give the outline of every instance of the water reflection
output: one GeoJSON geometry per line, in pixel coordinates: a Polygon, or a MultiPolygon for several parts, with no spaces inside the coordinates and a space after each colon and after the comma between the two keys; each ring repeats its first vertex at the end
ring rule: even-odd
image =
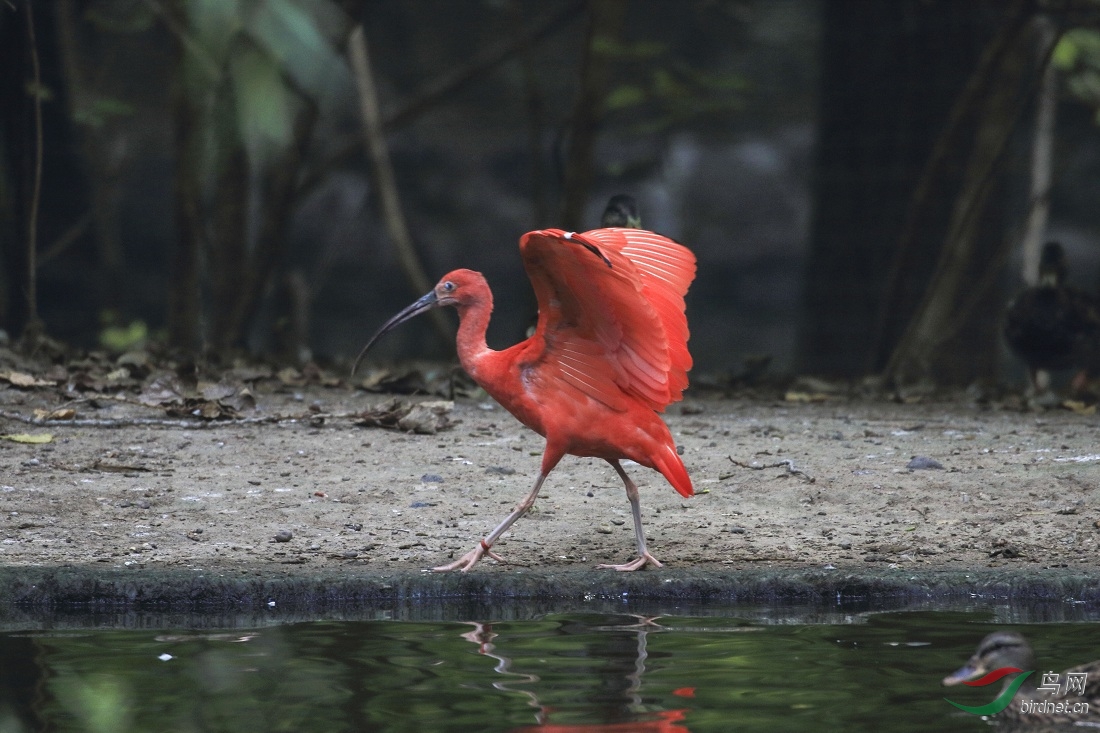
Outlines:
{"type": "MultiPolygon", "coordinates": [[[[940,682],[988,631],[1002,627],[996,613],[926,612],[849,615],[849,623],[795,623],[790,611],[743,609],[738,613],[709,617],[636,613],[568,613],[523,620],[446,622],[319,621],[226,631],[54,629],[0,633],[0,733],[174,731],[501,731],[683,732],[860,730],[923,731],[988,730],[987,724],[944,703],[940,682]],[[765,617],[790,623],[764,624],[765,617]]],[[[1079,624],[1015,624],[1031,640],[1046,663],[1058,670],[1100,656],[1079,624]]]]}
{"type": "MultiPolygon", "coordinates": [[[[580,627],[584,634],[595,634],[602,643],[595,648],[585,645],[583,657],[602,660],[593,670],[598,682],[589,692],[582,709],[575,706],[560,714],[600,721],[569,725],[552,722],[556,706],[540,698],[539,685],[543,681],[538,674],[515,669],[512,659],[497,648],[493,641],[498,635],[489,623],[469,622],[473,629],[462,634],[462,638],[476,645],[478,653],[496,660],[493,671],[505,678],[491,683],[495,689],[524,696],[535,711],[536,725],[512,729],[518,731],[613,733],[617,731],[666,731],[670,733],[683,733],[689,729],[676,724],[684,720],[688,709],[656,710],[644,703],[641,694],[648,656],[647,641],[649,634],[667,630],[658,623],[659,618],[634,614],[624,617],[618,624],[580,627]]],[[[685,698],[693,696],[694,687],[683,687],[671,692],[685,698]]],[[[568,635],[576,625],[566,625],[560,630],[568,635]]],[[[553,692],[556,697],[562,690],[556,686],[553,692]]]]}

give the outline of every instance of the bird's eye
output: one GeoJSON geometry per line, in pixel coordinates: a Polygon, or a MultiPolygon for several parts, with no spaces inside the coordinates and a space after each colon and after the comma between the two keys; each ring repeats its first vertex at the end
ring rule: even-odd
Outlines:
{"type": "Polygon", "coordinates": [[[443,289],[448,292],[452,292],[455,288],[455,284],[450,281],[446,281],[443,285],[443,289]]]}

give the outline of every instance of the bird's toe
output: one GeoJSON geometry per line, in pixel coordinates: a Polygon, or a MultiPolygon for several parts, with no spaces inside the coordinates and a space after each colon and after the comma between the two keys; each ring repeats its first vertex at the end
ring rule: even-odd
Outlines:
{"type": "Polygon", "coordinates": [[[432,572],[451,572],[455,571],[466,572],[471,569],[486,555],[499,562],[506,562],[501,556],[479,544],[474,549],[467,553],[457,560],[448,564],[432,568],[432,572]]]}
{"type": "Polygon", "coordinates": [[[648,565],[659,568],[664,566],[651,554],[648,551],[641,556],[627,563],[621,564],[599,564],[596,569],[611,569],[620,572],[630,572],[645,568],[648,565]]]}

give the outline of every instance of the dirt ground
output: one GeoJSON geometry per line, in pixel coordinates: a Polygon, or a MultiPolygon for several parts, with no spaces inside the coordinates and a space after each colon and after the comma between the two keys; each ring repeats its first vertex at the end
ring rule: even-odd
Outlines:
{"type": "MultiPolygon", "coordinates": [[[[196,568],[260,574],[360,566],[374,570],[410,570],[445,563],[472,548],[530,490],[537,472],[543,441],[486,398],[460,399],[447,416],[454,424],[432,435],[359,425],[349,416],[382,403],[388,397],[344,387],[252,388],[256,403],[250,419],[298,415],[282,422],[206,422],[199,428],[126,400],[95,399],[75,402],[75,423],[35,426],[16,418],[66,405],[59,391],[0,383],[0,435],[53,435],[48,444],[0,440],[0,565],[196,568]]],[[[657,473],[636,465],[626,467],[641,487],[644,525],[651,551],[669,568],[795,566],[961,568],[1096,568],[1100,562],[1100,435],[1097,416],[1057,409],[1035,412],[958,400],[912,404],[842,397],[816,402],[789,402],[780,395],[770,398],[694,398],[670,408],[667,417],[698,495],[684,500],[657,473]]],[[[499,572],[499,567],[586,567],[633,558],[633,529],[625,493],[613,470],[602,461],[567,457],[548,479],[536,505],[495,547],[509,565],[484,560],[474,572],[499,572]]]]}

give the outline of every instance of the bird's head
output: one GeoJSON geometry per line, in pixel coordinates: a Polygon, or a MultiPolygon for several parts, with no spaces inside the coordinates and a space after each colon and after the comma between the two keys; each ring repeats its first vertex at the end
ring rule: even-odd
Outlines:
{"type": "Polygon", "coordinates": [[[603,213],[600,226],[606,228],[610,227],[631,228],[641,229],[641,222],[636,201],[632,196],[622,194],[611,197],[603,213]]]}
{"type": "Polygon", "coordinates": [[[384,335],[401,324],[424,312],[443,306],[455,306],[461,311],[467,306],[486,297],[489,291],[484,278],[480,273],[466,269],[457,269],[442,277],[432,290],[396,314],[380,327],[363,348],[356,359],[351,372],[353,376],[369,349],[384,335]]]}
{"type": "Polygon", "coordinates": [[[451,306],[461,308],[483,298],[488,289],[484,278],[480,273],[466,269],[458,269],[444,275],[429,294],[425,298],[435,295],[435,305],[428,307],[451,306]]]}
{"type": "Polygon", "coordinates": [[[999,631],[987,635],[980,643],[977,649],[964,666],[944,679],[942,683],[947,686],[959,684],[979,679],[992,671],[1006,667],[1013,667],[1023,670],[1034,668],[1033,653],[1026,639],[1018,633],[999,631]]]}

